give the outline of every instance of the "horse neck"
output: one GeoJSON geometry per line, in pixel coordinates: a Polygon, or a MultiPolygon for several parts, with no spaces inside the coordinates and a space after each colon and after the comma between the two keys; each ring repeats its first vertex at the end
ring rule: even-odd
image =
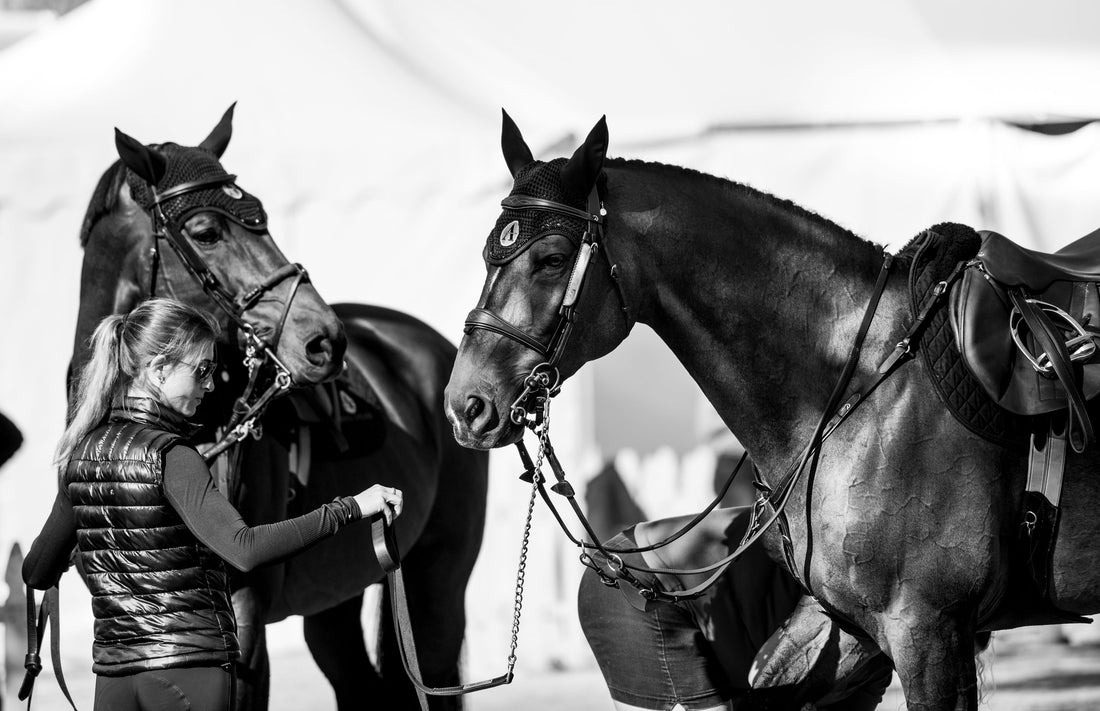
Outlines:
{"type": "Polygon", "coordinates": [[[91,231],[84,247],[80,291],[80,299],[71,365],[72,373],[76,373],[89,356],[88,343],[92,333],[103,318],[114,313],[128,312],[144,298],[142,278],[147,270],[143,262],[144,246],[151,244],[152,236],[141,229],[130,216],[113,214],[103,217],[91,231]]]}
{"type": "Polygon", "coordinates": [[[783,459],[809,436],[842,369],[881,264],[881,250],[816,215],[745,186],[666,166],[630,163],[619,170],[608,170],[608,207],[626,229],[607,232],[608,250],[620,265],[638,320],[649,325],[677,356],[725,422],[760,465],[770,458],[783,459]]]}

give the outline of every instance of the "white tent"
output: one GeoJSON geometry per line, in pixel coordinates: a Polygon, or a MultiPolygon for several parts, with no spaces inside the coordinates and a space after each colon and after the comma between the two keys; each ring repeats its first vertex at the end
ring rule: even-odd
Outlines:
{"type": "MultiPolygon", "coordinates": [[[[498,147],[499,109],[508,108],[540,158],[568,153],[603,113],[609,118],[611,155],[664,161],[716,173],[794,200],[877,242],[898,247],[925,227],[947,219],[999,230],[1029,246],[1052,249],[1100,225],[1100,127],[1093,123],[1067,135],[1042,135],[1008,123],[1068,122],[1100,116],[1100,43],[1095,42],[1100,6],[1085,0],[948,2],[941,0],[733,3],[709,0],[672,7],[654,0],[567,0],[543,6],[492,0],[399,2],[395,0],[94,0],[0,54],[0,327],[5,335],[0,364],[0,408],[24,430],[27,445],[0,473],[0,550],[30,539],[46,512],[54,479],[48,460],[63,419],[63,380],[75,320],[80,262],[76,231],[97,177],[114,159],[113,126],[145,141],[198,142],[232,101],[239,101],[226,165],[268,208],[273,234],[291,259],[304,263],[327,300],[379,303],[418,315],[457,342],[463,317],[477,297],[483,273],[479,249],[510,183],[498,147]]],[[[582,371],[556,405],[555,435],[567,466],[581,477],[596,472],[599,455],[665,441],[686,450],[710,425],[693,386],[661,345],[642,327],[619,351],[582,371]]],[[[569,563],[565,582],[533,586],[533,609],[552,609],[554,620],[562,644],[526,647],[523,664],[583,658],[571,609],[576,565],[569,563]]],[[[490,518],[505,531],[488,537],[482,561],[513,559],[519,497],[508,453],[496,455],[490,518]]],[[[508,574],[494,575],[482,609],[488,618],[508,620],[508,574]]],[[[546,519],[531,559],[549,561],[563,555],[546,519]]],[[[498,636],[471,640],[471,665],[496,652],[498,636]]]]}

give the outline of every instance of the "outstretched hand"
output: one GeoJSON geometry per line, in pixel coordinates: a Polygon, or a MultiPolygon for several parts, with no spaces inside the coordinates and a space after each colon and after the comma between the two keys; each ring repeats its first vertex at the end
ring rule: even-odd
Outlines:
{"type": "Polygon", "coordinates": [[[401,513],[403,506],[403,494],[399,489],[376,484],[354,496],[360,508],[363,518],[368,518],[376,514],[381,513],[385,519],[387,524],[391,524],[401,513]]]}

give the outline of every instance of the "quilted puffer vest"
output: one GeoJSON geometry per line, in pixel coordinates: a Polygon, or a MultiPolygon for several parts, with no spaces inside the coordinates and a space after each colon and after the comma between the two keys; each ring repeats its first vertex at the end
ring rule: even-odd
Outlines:
{"type": "Polygon", "coordinates": [[[94,429],[72,453],[64,479],[77,520],[79,557],[91,592],[94,617],[93,672],[110,677],[154,669],[225,664],[239,658],[239,647],[230,599],[228,575],[224,563],[194,536],[168,502],[163,491],[164,450],[179,440],[186,423],[147,400],[128,399],[124,407],[111,411],[107,424],[94,429]]]}

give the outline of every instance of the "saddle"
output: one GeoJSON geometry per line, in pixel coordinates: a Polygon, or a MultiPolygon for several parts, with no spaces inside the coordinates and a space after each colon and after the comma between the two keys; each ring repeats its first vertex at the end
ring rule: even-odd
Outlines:
{"type": "Polygon", "coordinates": [[[1049,255],[1024,248],[995,232],[981,232],[981,249],[950,294],[951,325],[964,363],[993,401],[1011,413],[1027,416],[1066,412],[1070,445],[1079,453],[1095,440],[1086,402],[1100,393],[1100,354],[1096,345],[1100,339],[1100,229],[1049,255]]]}
{"type": "Polygon", "coordinates": [[[308,389],[292,391],[287,399],[293,407],[298,424],[313,429],[312,454],[326,461],[364,456],[380,448],[386,438],[386,419],[379,395],[358,367],[350,363],[335,380],[308,389]]]}

